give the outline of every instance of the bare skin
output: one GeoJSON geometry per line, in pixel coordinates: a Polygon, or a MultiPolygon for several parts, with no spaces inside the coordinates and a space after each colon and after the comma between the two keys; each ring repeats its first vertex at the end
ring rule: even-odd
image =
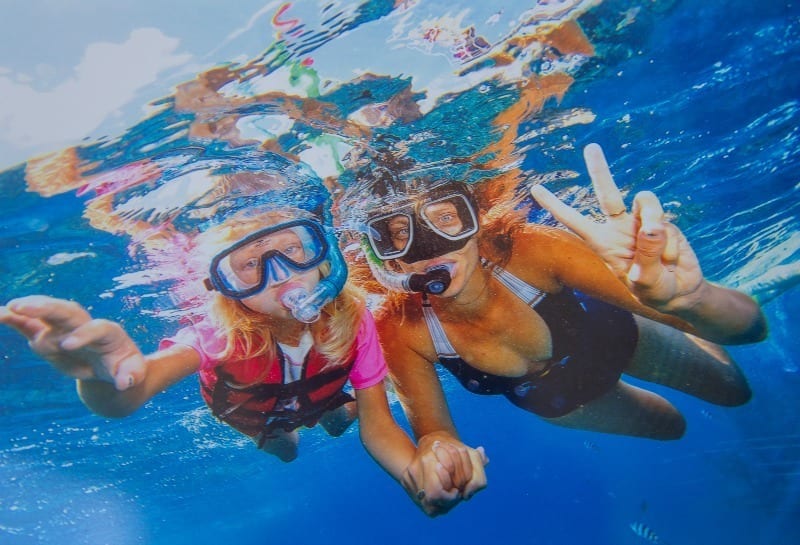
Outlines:
{"type": "MultiPolygon", "coordinates": [[[[627,211],[598,145],[586,148],[585,158],[606,222],[598,224],[565,205],[542,186],[531,190],[534,197],[575,233],[529,224],[513,235],[511,258],[504,268],[524,281],[548,293],[557,293],[568,286],[634,313],[639,336],[632,359],[624,364],[624,372],[645,380],[663,384],[716,404],[731,406],[744,404],[751,395],[744,376],[720,345],[762,341],[767,327],[759,306],[747,295],[710,283],[704,278],[695,254],[679,229],[666,221],[660,203],[653,193],[637,194],[631,212],[627,211]]],[[[543,369],[553,353],[550,331],[538,313],[520,300],[480,265],[477,241],[471,240],[461,249],[429,260],[400,264],[405,272],[424,272],[435,266],[448,265],[453,280],[443,295],[430,297],[431,304],[456,352],[474,368],[499,376],[517,377],[543,369]]],[[[416,436],[440,432],[458,438],[434,364],[438,358],[416,297],[407,297],[396,312],[385,312],[378,316],[378,330],[395,384],[416,436]]],[[[547,419],[552,423],[573,428],[665,440],[682,437],[686,425],[681,413],[663,397],[620,381],[611,390],[562,417],[547,419]]]]}
{"type": "MultiPolygon", "coordinates": [[[[37,295],[14,299],[0,309],[0,323],[9,326],[28,339],[31,349],[62,373],[75,379],[79,396],[85,405],[97,414],[108,417],[122,417],[132,414],[149,399],[197,371],[200,364],[200,355],[188,346],[176,345],[145,356],[118,323],[102,319],[93,319],[85,309],[74,302],[37,295]]],[[[322,425],[333,436],[341,434],[355,417],[353,410],[357,407],[361,438],[368,451],[387,472],[400,482],[412,500],[429,516],[445,514],[461,501],[485,487],[486,481],[483,467],[488,461],[482,448],[472,449],[447,437],[432,435],[414,445],[393,419],[382,382],[374,386],[356,391],[356,407],[346,405],[323,416],[322,425]]],[[[262,449],[288,462],[296,457],[296,432],[288,432],[266,442],[262,449]]],[[[277,328],[289,335],[293,330],[286,317],[282,326],[277,328]]]]}

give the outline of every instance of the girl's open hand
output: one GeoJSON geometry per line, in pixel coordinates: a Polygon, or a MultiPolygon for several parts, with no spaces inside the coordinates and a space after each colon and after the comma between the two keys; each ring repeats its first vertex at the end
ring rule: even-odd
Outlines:
{"type": "Polygon", "coordinates": [[[142,353],[119,324],[107,320],[93,319],[86,310],[75,302],[38,295],[13,299],[5,306],[0,306],[0,323],[7,325],[26,337],[32,350],[65,375],[82,380],[99,380],[113,384],[117,390],[123,391],[143,381],[146,365],[142,353]]]}

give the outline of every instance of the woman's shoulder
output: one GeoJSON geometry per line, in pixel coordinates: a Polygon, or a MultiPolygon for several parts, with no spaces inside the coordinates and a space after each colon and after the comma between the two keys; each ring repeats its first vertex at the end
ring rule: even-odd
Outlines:
{"type": "Polygon", "coordinates": [[[513,241],[523,243],[527,241],[536,241],[541,243],[556,244],[571,243],[581,240],[570,232],[560,227],[531,223],[525,223],[512,232],[513,241]]]}
{"type": "Polygon", "coordinates": [[[506,269],[528,283],[546,291],[559,291],[561,284],[559,278],[564,267],[568,267],[573,260],[583,252],[584,244],[580,239],[571,233],[559,228],[534,224],[528,224],[514,232],[512,248],[509,258],[505,265],[506,269]]]}

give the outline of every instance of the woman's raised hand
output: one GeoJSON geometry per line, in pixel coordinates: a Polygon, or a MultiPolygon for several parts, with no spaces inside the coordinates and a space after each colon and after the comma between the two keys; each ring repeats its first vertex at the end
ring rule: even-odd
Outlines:
{"type": "Polygon", "coordinates": [[[144,358],[140,350],[119,324],[107,320],[93,319],[85,309],[75,302],[38,295],[33,295],[12,300],[0,308],[0,323],[7,325],[26,337],[32,350],[65,375],[82,380],[98,380],[113,384],[121,392],[143,381],[146,366],[144,358]]]}
{"type": "Polygon", "coordinates": [[[701,294],[704,277],[697,258],[688,241],[680,230],[666,220],[660,201],[652,192],[642,191],[635,196],[632,209],[627,210],[620,191],[614,181],[600,145],[590,144],[584,150],[584,157],[601,210],[607,216],[604,223],[595,222],[564,203],[541,185],[531,188],[531,194],[539,204],[586,242],[608,265],[642,303],[663,312],[673,312],[694,306],[701,294]]]}

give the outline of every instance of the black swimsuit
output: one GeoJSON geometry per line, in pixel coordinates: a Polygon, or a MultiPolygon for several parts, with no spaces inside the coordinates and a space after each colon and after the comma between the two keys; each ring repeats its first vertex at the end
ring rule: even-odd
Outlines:
{"type": "Polygon", "coordinates": [[[552,358],[544,369],[519,377],[508,377],[485,373],[472,367],[459,356],[450,343],[426,296],[423,296],[423,313],[441,365],[450,371],[463,386],[474,393],[489,395],[502,394],[517,406],[541,416],[550,418],[562,416],[608,391],[616,384],[634,352],[638,338],[638,330],[631,313],[568,288],[557,294],[548,294],[529,285],[502,268],[496,266],[491,270],[496,278],[542,317],[550,332],[552,340],[552,358]]]}

